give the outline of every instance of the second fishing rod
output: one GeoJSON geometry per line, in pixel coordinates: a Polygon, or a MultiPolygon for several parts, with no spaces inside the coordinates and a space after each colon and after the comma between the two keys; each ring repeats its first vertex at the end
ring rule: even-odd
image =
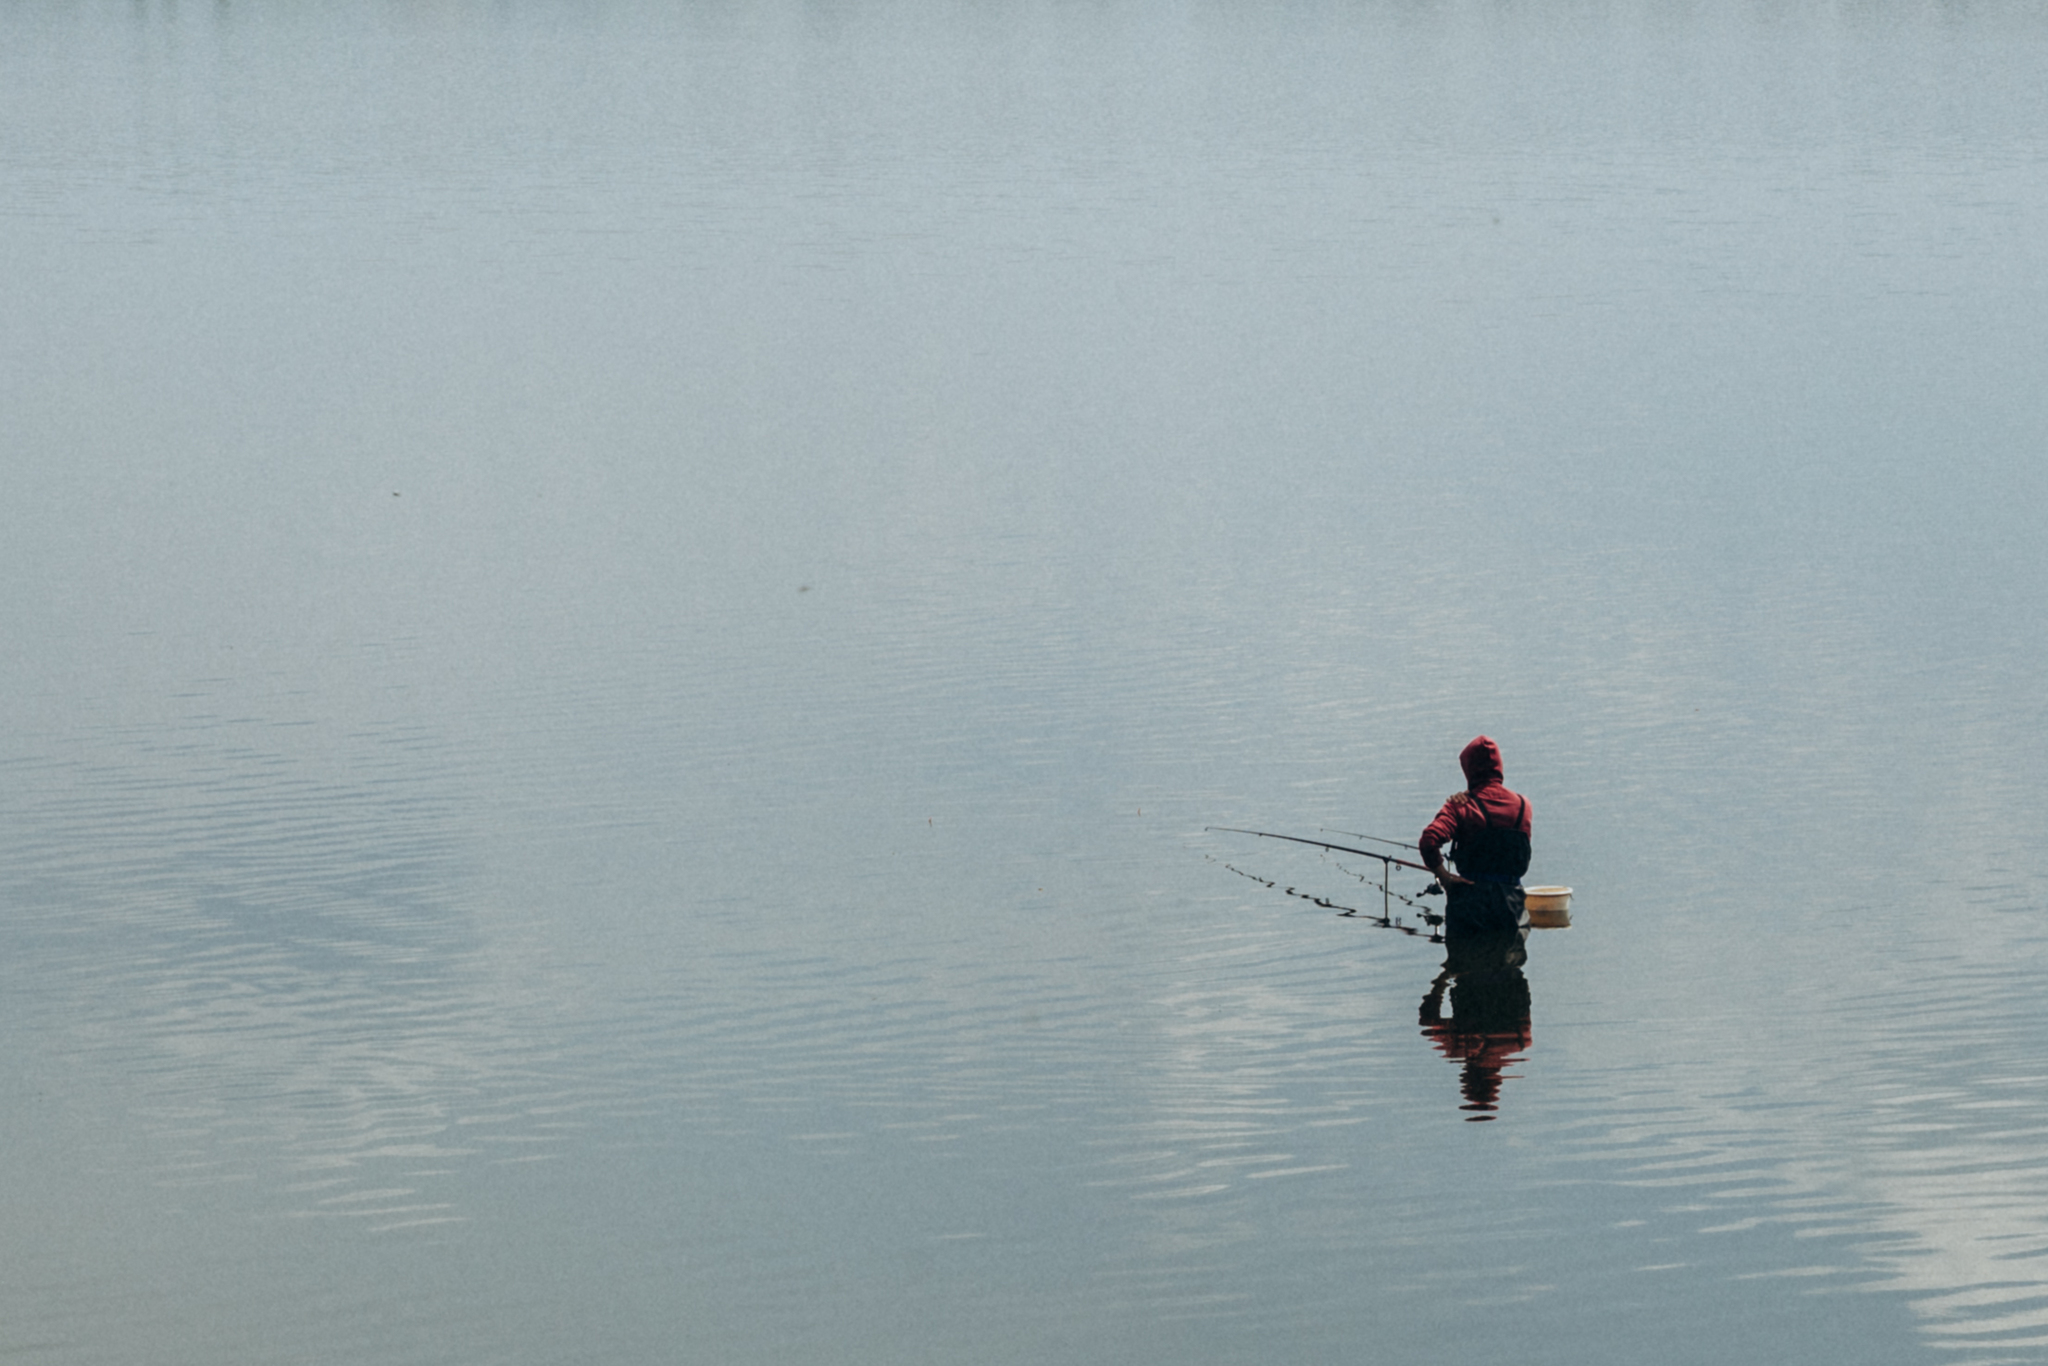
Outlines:
{"type": "MultiPolygon", "coordinates": [[[[1436,876],[1435,871],[1425,865],[1390,855],[1333,843],[1276,833],[1235,827],[1211,827],[1204,830],[1244,834],[1292,842],[1334,851],[1374,858],[1382,862],[1388,874],[1393,866],[1400,866],[1436,876]]],[[[1391,891],[1388,877],[1383,875],[1382,887],[1384,912],[1390,915],[1391,891]]],[[[1438,889],[1434,882],[1423,894],[1428,895],[1438,889]]],[[[1358,836],[1359,838],[1376,839],[1370,836],[1358,836]]]]}
{"type": "MultiPolygon", "coordinates": [[[[1434,875],[1434,871],[1425,865],[1383,853],[1322,841],[1276,833],[1233,827],[1211,827],[1204,827],[1208,831],[1239,833],[1294,842],[1321,848],[1375,858],[1388,865],[1397,865],[1434,875]]],[[[1372,839],[1377,837],[1359,836],[1365,838],[1372,839]]]]}

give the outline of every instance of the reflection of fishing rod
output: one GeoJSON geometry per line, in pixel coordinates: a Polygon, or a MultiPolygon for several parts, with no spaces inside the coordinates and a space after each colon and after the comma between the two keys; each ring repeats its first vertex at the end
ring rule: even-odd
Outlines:
{"type": "Polygon", "coordinates": [[[1419,846],[1412,844],[1354,832],[1350,832],[1328,828],[1318,828],[1324,832],[1343,834],[1353,838],[1359,838],[1373,842],[1411,850],[1417,850],[1419,846]]]}
{"type": "Polygon", "coordinates": [[[1278,882],[1205,855],[1211,861],[1229,871],[1294,898],[1305,900],[1324,908],[1334,910],[1343,918],[1362,918],[1365,923],[1391,929],[1408,936],[1424,938],[1433,943],[1443,943],[1442,933],[1434,928],[1443,924],[1443,917],[1430,914],[1429,909],[1402,896],[1405,903],[1421,912],[1422,927],[1410,926],[1384,912],[1380,918],[1373,918],[1367,913],[1291,886],[1283,888],[1278,882]]]}
{"type": "Polygon", "coordinates": [[[1205,830],[1239,833],[1300,843],[1316,847],[1374,858],[1387,865],[1397,865],[1434,875],[1434,871],[1425,865],[1377,852],[1281,834],[1231,827],[1205,827],[1205,830]]]}

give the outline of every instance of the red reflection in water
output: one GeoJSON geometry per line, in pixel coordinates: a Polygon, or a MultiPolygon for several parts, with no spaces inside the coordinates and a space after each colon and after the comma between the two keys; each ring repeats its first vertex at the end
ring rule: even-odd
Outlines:
{"type": "Polygon", "coordinates": [[[1493,1119],[1503,1079],[1516,1075],[1503,1069],[1519,1060],[1532,1043],[1529,987],[1520,967],[1527,957],[1521,934],[1475,941],[1453,940],[1448,944],[1446,962],[1422,1000],[1419,1015],[1422,1032],[1446,1058],[1463,1064],[1460,1082],[1468,1121],[1479,1122],[1493,1119]],[[1443,1014],[1447,995],[1450,1006],[1449,1019],[1443,1014]]]}

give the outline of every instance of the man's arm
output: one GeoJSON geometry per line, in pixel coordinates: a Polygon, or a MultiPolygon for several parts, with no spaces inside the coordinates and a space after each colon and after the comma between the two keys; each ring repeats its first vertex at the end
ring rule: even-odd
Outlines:
{"type": "Polygon", "coordinates": [[[1442,845],[1456,836],[1460,813],[1468,800],[1465,794],[1459,793],[1447,800],[1437,815],[1424,830],[1418,842],[1422,860],[1439,881],[1447,885],[1469,883],[1466,879],[1449,870],[1443,861],[1441,851],[1442,845]]]}

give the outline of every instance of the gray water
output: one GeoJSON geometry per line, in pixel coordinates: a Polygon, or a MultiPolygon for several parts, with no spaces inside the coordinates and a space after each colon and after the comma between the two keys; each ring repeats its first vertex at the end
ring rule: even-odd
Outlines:
{"type": "Polygon", "coordinates": [[[1981,1363],[2048,1360],[2048,1064],[2042,511],[2048,414],[2048,11],[2038,4],[1320,3],[197,3],[12,0],[0,11],[0,696],[1,1359],[57,1363],[1750,1362],[1981,1363]],[[1203,830],[1212,824],[1415,838],[1483,730],[1536,810],[1535,880],[1573,885],[1575,925],[1530,940],[1528,1040],[1498,1050],[1493,1097],[1419,1023],[1444,946],[1370,923],[1369,862],[1203,830]]]}

